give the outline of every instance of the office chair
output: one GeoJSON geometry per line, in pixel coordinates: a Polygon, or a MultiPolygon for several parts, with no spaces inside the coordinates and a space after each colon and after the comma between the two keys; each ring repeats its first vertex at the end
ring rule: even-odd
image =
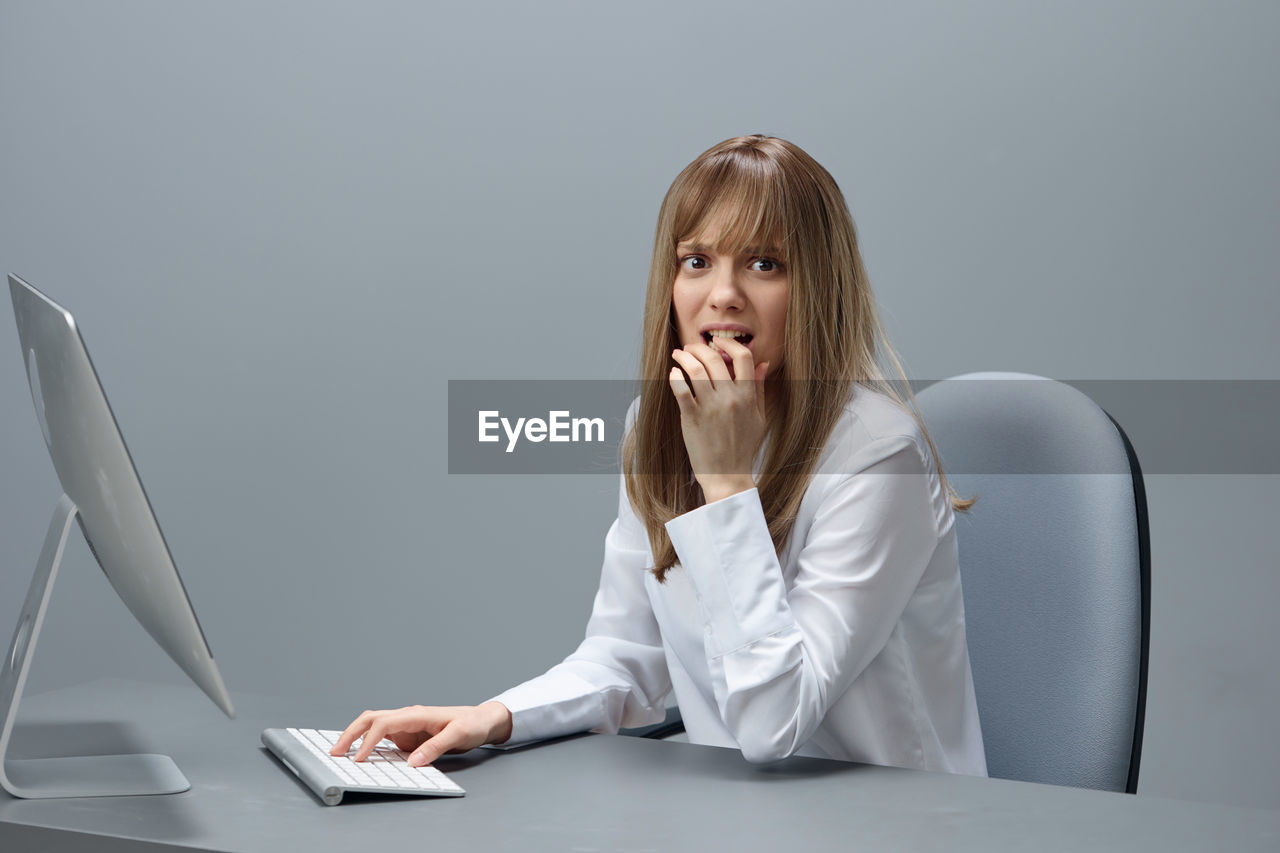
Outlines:
{"type": "Polygon", "coordinates": [[[1079,390],[1053,380],[1017,373],[976,373],[945,380],[922,390],[916,398],[952,486],[961,497],[977,497],[974,507],[956,518],[969,650],[989,772],[994,777],[1135,793],[1144,725],[1149,625],[1149,539],[1143,478],[1133,449],[1119,424],[1079,390]]]}

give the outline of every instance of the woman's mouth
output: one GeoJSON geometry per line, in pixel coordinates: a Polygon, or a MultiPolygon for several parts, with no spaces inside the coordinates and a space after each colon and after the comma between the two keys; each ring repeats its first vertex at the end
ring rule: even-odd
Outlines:
{"type": "Polygon", "coordinates": [[[703,331],[702,336],[705,341],[709,346],[714,338],[730,338],[744,345],[748,345],[753,338],[752,333],[739,331],[722,329],[703,331]]]}
{"type": "Polygon", "coordinates": [[[722,329],[715,329],[702,332],[703,340],[719,353],[729,369],[731,377],[736,378],[732,356],[723,347],[713,344],[713,341],[723,341],[727,339],[731,339],[745,346],[749,346],[754,337],[751,333],[742,331],[722,329]]]}

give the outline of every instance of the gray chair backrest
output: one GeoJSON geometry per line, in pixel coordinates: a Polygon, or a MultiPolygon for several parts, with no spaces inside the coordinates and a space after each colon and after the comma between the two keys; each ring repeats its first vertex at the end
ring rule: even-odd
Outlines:
{"type": "Polygon", "coordinates": [[[990,776],[1115,791],[1135,792],[1145,705],[1149,555],[1144,488],[1133,450],[1117,424],[1084,394],[1063,383],[1026,374],[988,373],[958,376],[923,389],[916,397],[949,479],[959,496],[978,498],[971,512],[956,515],[969,651],[990,776]]]}

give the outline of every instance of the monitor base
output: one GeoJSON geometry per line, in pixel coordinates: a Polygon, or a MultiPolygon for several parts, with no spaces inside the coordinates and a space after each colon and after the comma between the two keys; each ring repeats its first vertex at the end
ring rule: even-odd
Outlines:
{"type": "Polygon", "coordinates": [[[76,505],[64,493],[56,506],[27,597],[23,604],[14,638],[0,670],[0,760],[0,787],[15,797],[32,798],[123,796],[176,793],[190,789],[189,783],[169,757],[155,754],[118,755],[9,760],[5,758],[34,650],[71,526],[78,513],[76,505]]]}
{"type": "Polygon", "coordinates": [[[156,754],[117,755],[8,760],[4,762],[5,789],[15,796],[30,799],[74,797],[134,796],[179,793],[190,789],[190,783],[168,756],[156,754]]]}

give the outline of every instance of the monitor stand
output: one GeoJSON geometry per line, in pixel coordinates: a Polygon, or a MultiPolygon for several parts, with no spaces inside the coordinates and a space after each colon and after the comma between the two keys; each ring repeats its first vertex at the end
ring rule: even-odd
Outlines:
{"type": "Polygon", "coordinates": [[[0,711],[4,716],[0,728],[0,786],[15,797],[32,798],[123,796],[177,793],[188,790],[191,785],[168,756],[153,754],[137,754],[10,760],[6,756],[30,662],[71,526],[78,513],[76,505],[64,494],[57,503],[33,579],[19,617],[18,627],[0,673],[0,711]]]}

